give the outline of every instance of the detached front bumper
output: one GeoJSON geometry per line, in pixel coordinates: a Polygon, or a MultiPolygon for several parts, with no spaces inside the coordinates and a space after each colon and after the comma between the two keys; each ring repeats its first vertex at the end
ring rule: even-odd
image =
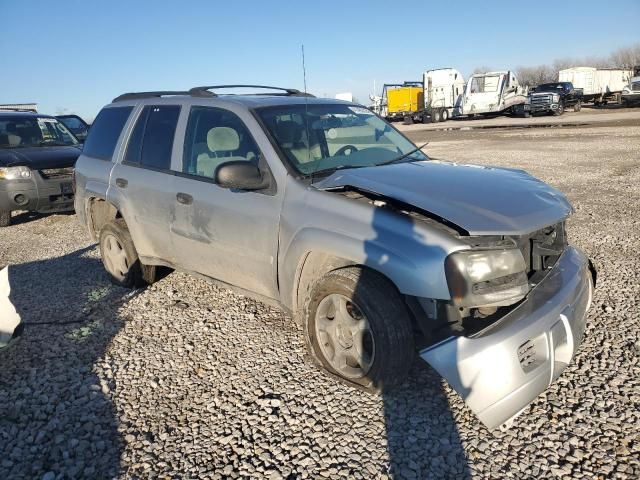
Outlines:
{"type": "Polygon", "coordinates": [[[489,429],[498,427],[519,413],[553,382],[569,364],[582,339],[585,326],[586,313],[591,303],[593,287],[588,259],[577,249],[568,247],[547,276],[530,292],[525,301],[499,321],[473,337],[452,337],[421,351],[420,356],[438,371],[461,396],[469,407],[489,429]]]}
{"type": "Polygon", "coordinates": [[[33,170],[31,178],[14,180],[0,180],[0,209],[12,211],[21,210],[36,211],[44,213],[73,210],[73,204],[72,177],[68,175],[45,178],[39,171],[33,170]]]}

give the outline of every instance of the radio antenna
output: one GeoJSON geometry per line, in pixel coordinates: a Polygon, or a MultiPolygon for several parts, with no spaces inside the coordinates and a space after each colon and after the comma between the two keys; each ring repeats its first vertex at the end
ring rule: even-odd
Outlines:
{"type": "MultiPolygon", "coordinates": [[[[310,146],[309,121],[308,112],[308,100],[307,91],[306,74],[305,57],[304,44],[301,45],[302,63],[305,100],[305,128],[306,132],[307,154],[307,162],[310,162],[311,159],[310,146]]],[[[310,176],[311,183],[313,183],[313,170],[310,176]]]]}
{"type": "Polygon", "coordinates": [[[305,99],[306,97],[307,91],[306,74],[305,57],[304,44],[301,45],[302,59],[303,77],[304,87],[305,99]]]}

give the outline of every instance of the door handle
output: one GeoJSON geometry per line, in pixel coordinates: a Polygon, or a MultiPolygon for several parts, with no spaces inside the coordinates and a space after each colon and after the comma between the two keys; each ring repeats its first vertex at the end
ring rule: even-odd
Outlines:
{"type": "Polygon", "coordinates": [[[178,202],[185,205],[189,205],[193,203],[193,198],[191,195],[184,193],[181,192],[177,193],[176,198],[178,202]]]}
{"type": "Polygon", "coordinates": [[[118,187],[122,188],[126,188],[128,184],[128,182],[126,179],[122,178],[116,178],[116,180],[115,182],[118,187]]]}

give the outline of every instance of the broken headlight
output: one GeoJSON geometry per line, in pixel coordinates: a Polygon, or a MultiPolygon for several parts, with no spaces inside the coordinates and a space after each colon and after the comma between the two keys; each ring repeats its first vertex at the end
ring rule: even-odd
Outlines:
{"type": "Polygon", "coordinates": [[[496,250],[467,250],[456,252],[448,256],[445,263],[446,276],[453,304],[462,307],[472,307],[510,305],[522,299],[530,289],[526,272],[526,263],[520,251],[516,248],[496,250]]]}
{"type": "Polygon", "coordinates": [[[13,180],[19,179],[30,178],[31,176],[31,172],[29,168],[25,166],[18,166],[14,167],[0,167],[0,179],[13,180]]]}

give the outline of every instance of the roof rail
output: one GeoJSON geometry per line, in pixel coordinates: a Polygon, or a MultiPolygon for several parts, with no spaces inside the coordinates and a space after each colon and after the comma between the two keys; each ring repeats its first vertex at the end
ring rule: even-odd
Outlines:
{"type": "Polygon", "coordinates": [[[312,94],[302,92],[296,89],[259,85],[215,85],[213,86],[201,86],[192,88],[188,91],[190,95],[198,97],[213,97],[218,96],[213,90],[236,88],[254,88],[261,89],[276,90],[283,93],[276,93],[274,92],[250,94],[253,95],[274,95],[291,96],[314,97],[312,94]]]}
{"type": "Polygon", "coordinates": [[[128,100],[140,99],[158,97],[176,95],[190,95],[190,91],[150,91],[146,92],[132,92],[123,94],[119,96],[112,100],[112,103],[128,100]]]}

